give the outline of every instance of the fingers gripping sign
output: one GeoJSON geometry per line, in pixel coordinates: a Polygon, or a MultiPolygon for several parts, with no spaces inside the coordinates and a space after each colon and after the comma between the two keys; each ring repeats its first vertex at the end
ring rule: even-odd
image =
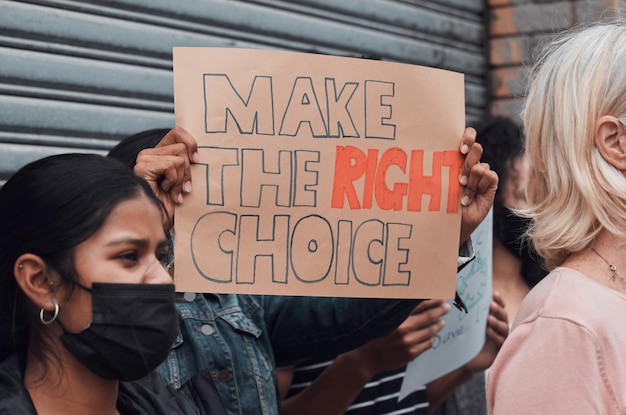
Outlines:
{"type": "Polygon", "coordinates": [[[466,128],[461,141],[460,151],[465,157],[462,168],[459,182],[462,187],[462,195],[461,199],[462,211],[462,219],[460,241],[462,243],[468,240],[471,234],[480,223],[486,216],[493,203],[498,184],[498,177],[496,173],[492,171],[487,163],[481,163],[480,160],[483,150],[481,145],[475,142],[476,136],[476,131],[472,128],[466,128]]]}
{"type": "Polygon", "coordinates": [[[191,192],[191,178],[190,163],[198,161],[197,144],[196,140],[181,127],[174,127],[159,143],[156,147],[142,150],[138,155],[134,170],[136,174],[147,180],[154,192],[165,205],[169,215],[173,217],[174,205],[183,203],[183,194],[191,192]]]}

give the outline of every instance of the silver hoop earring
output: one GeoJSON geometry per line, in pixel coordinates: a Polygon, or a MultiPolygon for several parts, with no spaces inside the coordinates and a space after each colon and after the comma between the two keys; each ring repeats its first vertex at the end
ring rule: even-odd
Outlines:
{"type": "Polygon", "coordinates": [[[55,308],[54,313],[50,320],[45,320],[45,311],[47,311],[43,308],[41,308],[39,316],[40,318],[41,323],[45,325],[48,325],[54,322],[58,316],[59,310],[59,306],[58,304],[55,300],[54,303],[55,308]]]}

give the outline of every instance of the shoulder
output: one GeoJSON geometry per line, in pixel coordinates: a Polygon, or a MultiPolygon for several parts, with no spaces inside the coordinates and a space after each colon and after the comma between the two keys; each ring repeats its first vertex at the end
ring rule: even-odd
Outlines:
{"type": "MultiPolygon", "coordinates": [[[[598,283],[571,269],[557,268],[533,289],[523,303],[511,333],[505,342],[489,372],[488,386],[491,405],[497,405],[513,408],[515,403],[527,408],[531,401],[539,408],[550,408],[558,403],[551,402],[556,393],[573,403],[590,402],[589,397],[594,396],[594,402],[617,402],[615,391],[623,391],[626,377],[626,358],[622,350],[626,340],[626,320],[615,317],[626,314],[626,297],[598,283]],[[551,389],[550,395],[544,392],[551,389]]],[[[578,413],[599,413],[582,410],[578,413]]]]}
{"type": "Polygon", "coordinates": [[[36,411],[28,393],[23,383],[23,379],[22,370],[20,366],[18,356],[15,354],[4,360],[0,365],[0,415],[19,414],[36,414],[36,411]]]}
{"type": "Polygon", "coordinates": [[[242,312],[247,315],[251,315],[259,311],[261,307],[258,300],[249,295],[229,294],[205,294],[189,292],[182,293],[177,293],[177,309],[182,318],[212,319],[218,316],[235,312],[242,312]]]}
{"type": "Polygon", "coordinates": [[[200,414],[200,411],[191,397],[168,386],[157,376],[153,373],[145,378],[138,381],[128,382],[120,382],[117,407],[122,413],[132,413],[161,415],[172,414],[200,414]]]}
{"type": "Polygon", "coordinates": [[[561,267],[554,270],[532,289],[523,302],[513,324],[513,331],[520,325],[531,323],[538,318],[552,319],[556,325],[558,321],[563,324],[567,322],[572,324],[590,328],[594,331],[608,326],[615,320],[612,316],[616,315],[617,309],[626,312],[626,296],[625,296],[598,283],[573,269],[561,267]]]}
{"type": "Polygon", "coordinates": [[[515,345],[513,353],[519,355],[527,350],[534,355],[532,360],[539,363],[544,359],[560,359],[571,353],[573,359],[580,360],[580,356],[584,354],[592,357],[590,361],[610,351],[616,341],[626,342],[626,320],[614,317],[626,314],[626,297],[588,278],[577,271],[567,268],[556,268],[531,291],[524,300],[514,322],[512,330],[503,348],[513,350],[510,346],[515,345]]]}
{"type": "Polygon", "coordinates": [[[566,346],[568,350],[579,349],[585,344],[598,350],[608,348],[617,337],[626,342],[626,320],[614,317],[626,314],[626,296],[604,286],[569,268],[556,268],[536,286],[531,291],[524,300],[516,317],[508,340],[521,346],[529,342],[540,342],[552,348],[559,344],[566,346]]]}

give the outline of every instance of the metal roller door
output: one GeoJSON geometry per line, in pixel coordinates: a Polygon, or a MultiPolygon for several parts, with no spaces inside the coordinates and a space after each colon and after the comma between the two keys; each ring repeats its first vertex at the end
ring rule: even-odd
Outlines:
{"type": "Polygon", "coordinates": [[[268,48],[353,56],[365,56],[386,60],[431,66],[466,73],[467,125],[479,119],[486,107],[484,2],[480,0],[304,0],[294,1],[272,0],[241,1],[235,0],[117,0],[83,1],[64,0],[14,1],[0,0],[0,185],[23,164],[50,154],[72,151],[106,152],[122,137],[145,129],[173,126],[173,92],[171,53],[173,46],[210,46],[268,48]]]}

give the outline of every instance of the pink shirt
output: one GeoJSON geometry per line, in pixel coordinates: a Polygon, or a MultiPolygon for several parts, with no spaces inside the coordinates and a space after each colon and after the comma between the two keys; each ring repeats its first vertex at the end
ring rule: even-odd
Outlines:
{"type": "Polygon", "coordinates": [[[530,292],[523,302],[513,325],[513,329],[489,371],[487,386],[487,397],[489,413],[493,415],[539,414],[559,415],[584,414],[626,415],[626,296],[595,281],[572,269],[560,267],[555,269],[530,292]]]}

